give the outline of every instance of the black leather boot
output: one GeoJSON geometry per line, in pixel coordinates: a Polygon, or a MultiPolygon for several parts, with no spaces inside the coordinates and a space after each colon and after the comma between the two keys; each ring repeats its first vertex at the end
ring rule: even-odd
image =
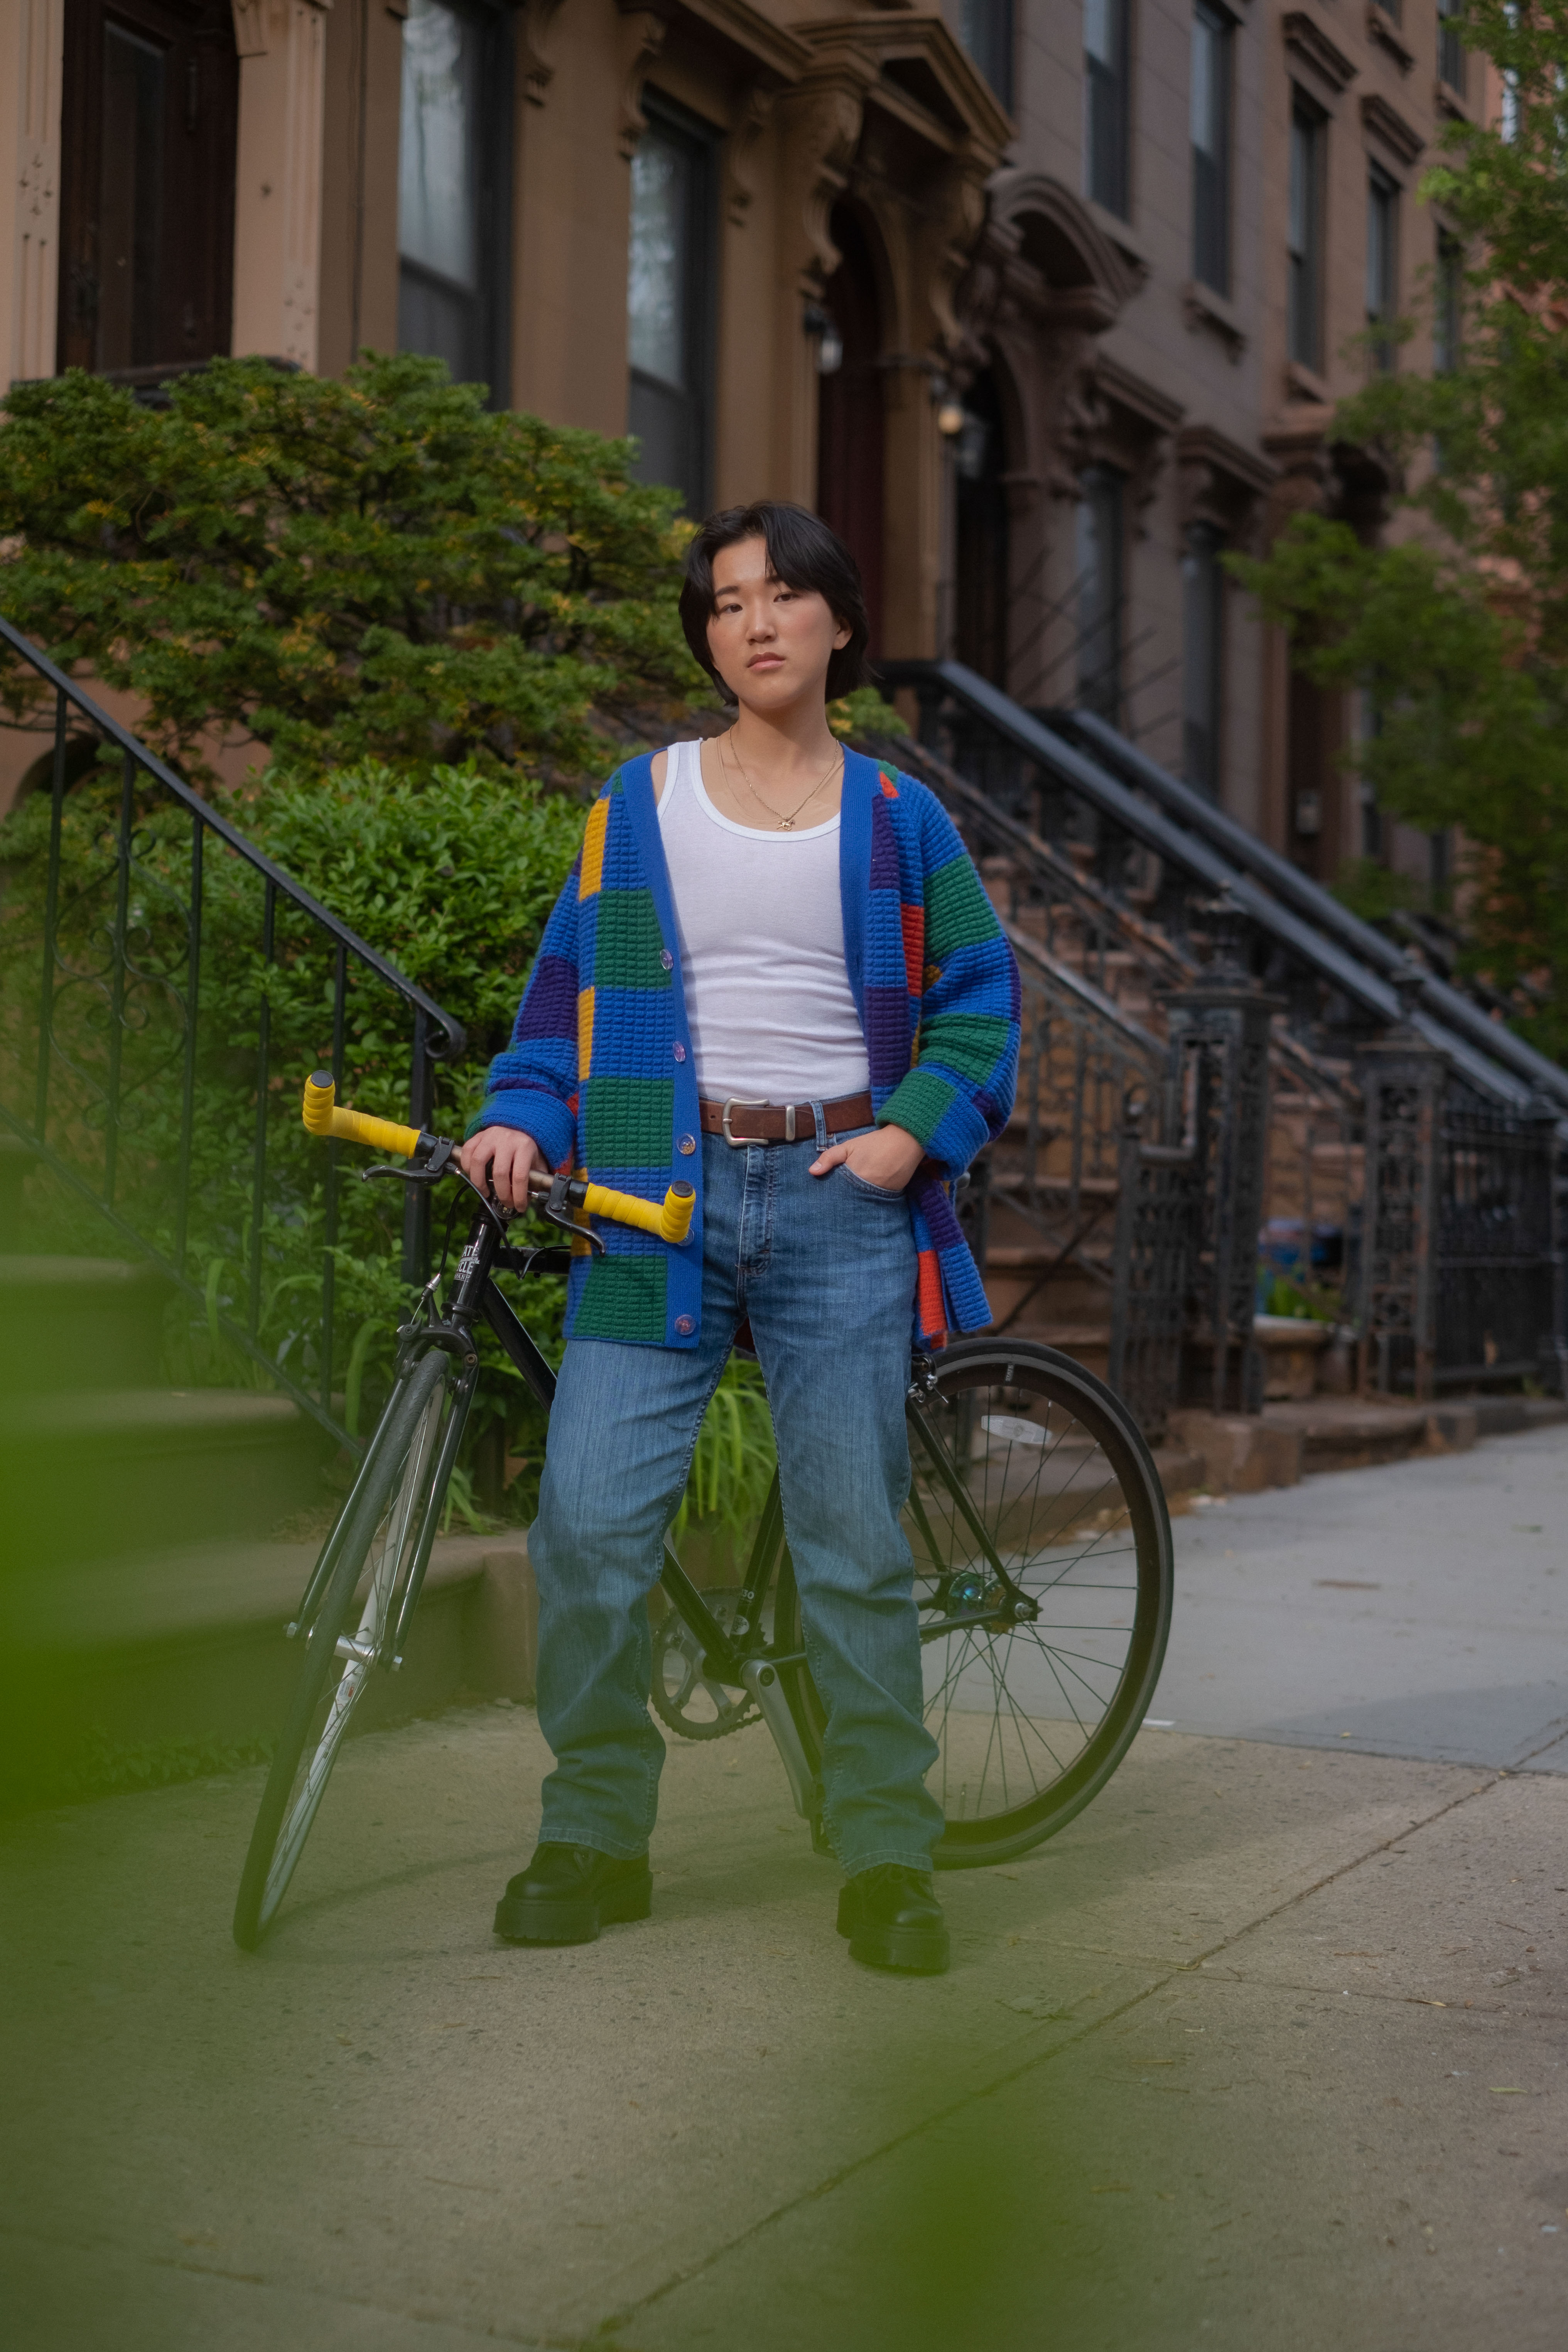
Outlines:
{"type": "Polygon", "coordinates": [[[949,1965],[950,1940],[942,1912],[935,1898],[931,1874],[901,1865],[879,1864],[849,1879],[840,1892],[837,1918],[838,1934],[848,1938],[851,1957],[872,1967],[932,1975],[945,1972],[949,1965]]]}
{"type": "Polygon", "coordinates": [[[495,1913],[494,1930],[503,1939],[520,1943],[563,1945],[595,1941],[604,1925],[647,1918],[651,1906],[651,1874],[647,1855],[627,1859],[612,1857],[588,1847],[552,1843],[541,1843],[526,1870],[510,1880],[495,1913]]]}

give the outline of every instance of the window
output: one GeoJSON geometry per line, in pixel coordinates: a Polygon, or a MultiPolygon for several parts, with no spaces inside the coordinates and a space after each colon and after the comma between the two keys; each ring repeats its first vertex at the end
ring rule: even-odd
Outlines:
{"type": "Polygon", "coordinates": [[[1188,529],[1182,562],[1184,649],[1184,774],[1186,782],[1217,799],[1219,785],[1225,576],[1220,559],[1224,536],[1213,524],[1197,523],[1188,529]]]}
{"type": "Polygon", "coordinates": [[[1450,373],[1458,364],[1461,344],[1464,284],[1464,254],[1460,241],[1447,231],[1438,230],[1434,293],[1433,362],[1435,373],[1450,373]]]}
{"type": "Polygon", "coordinates": [[[1315,371],[1321,366],[1321,324],[1322,303],[1322,181],[1326,127],[1323,116],[1299,91],[1294,98],[1291,121],[1289,186],[1289,355],[1292,361],[1315,371]]]}
{"type": "Polygon", "coordinates": [[[1438,70],[1440,79],[1460,97],[1464,97],[1466,85],[1466,55],[1457,21],[1463,0],[1438,0],[1438,70]]]}
{"type": "Polygon", "coordinates": [[[1375,5],[1397,26],[1402,20],[1402,0],[1375,0],[1375,5]]]}
{"type": "Polygon", "coordinates": [[[650,92],[645,102],[648,122],[633,158],[627,301],[630,373],[627,428],[642,444],[637,470],[639,479],[679,488],[693,516],[706,511],[710,462],[714,218],[714,141],[711,133],[650,92]]]}
{"type": "Polygon", "coordinates": [[[1193,24],[1190,101],[1193,179],[1193,276],[1224,296],[1229,293],[1229,209],[1232,22],[1209,5],[1199,5],[1193,24]]]}
{"type": "Polygon", "coordinates": [[[1373,336],[1373,365],[1382,372],[1391,371],[1395,363],[1397,347],[1392,330],[1397,310],[1398,226],[1399,186],[1375,165],[1370,172],[1368,188],[1365,308],[1368,327],[1373,336]]]}
{"type": "Polygon", "coordinates": [[[445,359],[455,381],[489,383],[496,404],[504,399],[504,296],[510,190],[504,105],[509,35],[507,16],[479,0],[411,0],[404,29],[399,172],[399,348],[445,359]]]}
{"type": "Polygon", "coordinates": [[[58,366],[149,377],[227,352],[230,346],[238,73],[231,11],[223,0],[120,0],[111,16],[103,0],[68,0],[64,30],[58,366]]]}
{"type": "Polygon", "coordinates": [[[1128,0],[1083,0],[1086,89],[1086,184],[1089,196],[1114,214],[1126,218],[1129,209],[1128,166],[1129,131],[1128,0]]]}
{"type": "Polygon", "coordinates": [[[1078,702],[1114,725],[1120,719],[1124,530],[1124,476],[1108,466],[1087,467],[1080,478],[1080,498],[1075,513],[1078,613],[1078,702]]]}
{"type": "Polygon", "coordinates": [[[1005,110],[1012,110],[1015,33],[1013,0],[961,0],[960,27],[963,45],[1005,110]]]}

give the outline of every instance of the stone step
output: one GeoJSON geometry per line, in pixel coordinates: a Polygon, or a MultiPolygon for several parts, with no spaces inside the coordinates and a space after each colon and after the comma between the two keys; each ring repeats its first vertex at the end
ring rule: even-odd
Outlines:
{"type": "Polygon", "coordinates": [[[231,1537],[264,1539],[289,1515],[327,1499],[321,1472],[334,1450],[329,1438],[287,1398],[225,1390],[103,1389],[0,1398],[0,1577],[43,1563],[53,1567],[167,1545],[231,1537]]]}
{"type": "MultiPolygon", "coordinates": [[[[285,1635],[318,1555],[317,1543],[203,1542],[93,1559],[0,1581],[0,1781],[26,1795],[96,1739],[117,1747],[177,1739],[239,1744],[274,1732],[284,1717],[302,1654],[285,1635]]],[[[445,1706],[461,1692],[532,1700],[537,1651],[537,1601],[522,1534],[505,1533],[437,1538],[400,1672],[378,1674],[354,1719],[356,1731],[445,1706]]]]}
{"type": "Polygon", "coordinates": [[[145,1386],[158,1381],[163,1317],[171,1288],[153,1265],[93,1257],[0,1255],[0,1324],[7,1342],[0,1359],[0,1398],[75,1389],[106,1390],[145,1386]]]}

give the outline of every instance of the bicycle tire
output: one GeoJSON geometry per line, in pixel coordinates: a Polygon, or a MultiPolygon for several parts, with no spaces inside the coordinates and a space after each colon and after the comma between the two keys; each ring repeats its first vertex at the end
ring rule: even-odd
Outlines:
{"type": "Polygon", "coordinates": [[[305,1657],[273,1759],[244,1865],[233,1923],[234,1940],[245,1950],[254,1949],[277,1914],[310,1832],[338,1752],[389,1635],[409,1570],[440,1452],[439,1440],[448,1370],[446,1356],[433,1349],[421,1358],[390,1402],[375,1434],[369,1474],[356,1500],[351,1501],[353,1521],[319,1609],[305,1636],[305,1657]],[[368,1568],[370,1578],[352,1652],[344,1656],[338,1646],[368,1568]]]}
{"type": "MultiPolygon", "coordinates": [[[[942,1869],[988,1865],[1016,1857],[1057,1832],[1089,1803],[1115,1771],[1145,1717],[1163,1664],[1171,1615],[1174,1570],[1169,1516],[1148,1444],[1120,1398],[1072,1359],[1037,1343],[981,1338],[949,1348],[936,1360],[937,1385],[926,1415],[998,1558],[1040,1614],[1028,1624],[992,1620],[931,1639],[944,1618],[998,1598],[1002,1590],[950,1491],[913,1442],[911,1500],[904,1514],[923,1627],[927,1723],[940,1748],[927,1780],[947,1820],[932,1860],[942,1869]]],[[[806,1666],[786,1671],[792,1702],[812,1770],[820,1772],[826,1713],[806,1666]]],[[[781,1654],[805,1647],[798,1592],[787,1557],[780,1570],[775,1621],[781,1654]]]]}

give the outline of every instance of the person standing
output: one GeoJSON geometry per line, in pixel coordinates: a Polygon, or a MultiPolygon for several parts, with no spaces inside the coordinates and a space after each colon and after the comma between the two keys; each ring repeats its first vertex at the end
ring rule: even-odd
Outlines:
{"type": "Polygon", "coordinates": [[[826,1708],[823,1828],[846,1875],[837,1921],[854,1958],[876,1966],[940,1973],[950,1947],[930,1867],[943,1818],[923,1779],[938,1751],[926,1728],[911,1556],[899,1520],[910,1479],[904,1413],[911,1347],[989,1324],[989,1307],[952,1208],[951,1184],[1009,1117],[1016,1078],[1019,987],[1012,952],[956,830],[925,786],[837,743],[825,706],[867,680],[865,599],[853,557],[833,531],[801,508],[762,501],[710,517],[689,546],[679,612],[690,648],[736,716],[729,732],[628,761],[595,799],[579,859],[547,926],[508,1048],[496,1057],[461,1161],[505,1208],[522,1208],[531,1166],[585,1168],[594,1180],[658,1200],[676,1175],[696,1184],[698,1213],[683,1246],[606,1223],[604,1254],[576,1260],[568,1286],[567,1337],[530,1549],[540,1593],[538,1715],[557,1764],[544,1784],[538,1850],[497,1906],[496,1932],[521,1944],[592,1941],[604,1924],[647,1917],[662,1738],[647,1710],[651,1654],[647,1607],[708,1402],[743,1325],[763,1369],[776,1434],[784,1519],[812,1675],[826,1708]]]}

